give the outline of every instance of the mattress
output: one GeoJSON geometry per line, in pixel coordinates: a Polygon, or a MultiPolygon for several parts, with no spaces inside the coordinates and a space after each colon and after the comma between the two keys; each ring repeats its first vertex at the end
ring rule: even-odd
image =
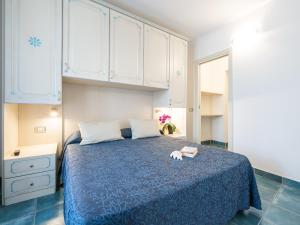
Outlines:
{"type": "Polygon", "coordinates": [[[128,139],[104,143],[81,146],[77,143],[68,145],[65,149],[63,162],[62,177],[64,184],[64,211],[65,223],[69,225],[73,224],[80,225],[94,224],[105,225],[190,225],[224,225],[240,210],[247,209],[251,206],[261,209],[261,203],[252,167],[249,161],[245,156],[213,147],[198,145],[179,139],[162,136],[135,140],[128,139]],[[173,150],[179,150],[185,146],[191,146],[198,147],[199,153],[195,158],[184,158],[181,162],[168,157],[173,150]]]}

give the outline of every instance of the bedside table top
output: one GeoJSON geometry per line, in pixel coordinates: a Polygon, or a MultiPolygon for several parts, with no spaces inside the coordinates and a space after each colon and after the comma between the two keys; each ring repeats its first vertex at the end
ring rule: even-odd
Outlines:
{"type": "Polygon", "coordinates": [[[19,149],[20,150],[20,154],[18,156],[14,156],[14,153],[12,152],[5,153],[4,160],[12,160],[38,156],[51,155],[56,154],[57,150],[57,143],[54,143],[50,144],[37,145],[27,146],[19,146],[15,149],[19,149]]]}
{"type": "Polygon", "coordinates": [[[173,134],[165,134],[165,136],[176,138],[185,138],[186,136],[180,133],[175,133],[173,134]]]}

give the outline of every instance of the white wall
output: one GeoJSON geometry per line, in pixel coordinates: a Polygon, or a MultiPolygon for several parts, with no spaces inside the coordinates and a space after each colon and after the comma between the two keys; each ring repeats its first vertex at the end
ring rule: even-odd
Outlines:
{"type": "Polygon", "coordinates": [[[4,108],[4,131],[5,131],[3,136],[4,144],[4,154],[8,154],[9,152],[13,152],[19,144],[18,133],[19,128],[18,111],[19,109],[17,104],[6,104],[4,108]]]}
{"type": "Polygon", "coordinates": [[[195,66],[193,62],[194,58],[194,44],[191,40],[188,44],[188,64],[187,83],[187,103],[186,122],[186,134],[187,140],[192,141],[193,139],[193,133],[194,125],[193,121],[194,113],[193,115],[194,101],[194,81],[195,75],[194,77],[195,70],[195,66]]]}
{"type": "Polygon", "coordinates": [[[59,113],[58,117],[50,117],[50,111],[52,106],[48,105],[12,104],[4,104],[4,148],[5,154],[9,154],[15,150],[17,146],[33,145],[54,143],[58,143],[59,149],[61,149],[61,140],[62,142],[61,134],[62,128],[61,115],[60,108],[58,108],[59,113]],[[35,133],[35,127],[46,127],[46,133],[35,133]]]}
{"type": "Polygon", "coordinates": [[[233,145],[234,151],[248,156],[254,167],[292,179],[300,181],[300,147],[297,143],[300,131],[300,106],[299,102],[300,90],[300,68],[299,63],[300,41],[300,0],[272,0],[265,6],[243,20],[219,29],[197,39],[195,43],[195,50],[194,59],[200,59],[233,46],[232,71],[233,105],[233,145]],[[252,32],[245,36],[238,35],[239,39],[235,38],[232,46],[232,40],[237,31],[251,24],[262,24],[259,33],[252,32]]]}
{"type": "Polygon", "coordinates": [[[64,130],[64,138],[67,138],[73,131],[78,130],[78,122],[83,121],[98,121],[117,120],[121,121],[122,127],[129,127],[128,118],[133,118],[152,119],[152,103],[153,101],[152,92],[122,89],[98,87],[94,86],[71,84],[63,84],[63,98],[64,106],[63,104],[64,130]]]}
{"type": "Polygon", "coordinates": [[[58,117],[51,117],[50,113],[52,106],[50,105],[36,105],[20,104],[19,107],[19,146],[32,145],[58,143],[59,150],[61,150],[62,142],[62,122],[61,107],[55,107],[58,111],[58,117]],[[46,133],[35,133],[35,127],[46,127],[46,133]]]}

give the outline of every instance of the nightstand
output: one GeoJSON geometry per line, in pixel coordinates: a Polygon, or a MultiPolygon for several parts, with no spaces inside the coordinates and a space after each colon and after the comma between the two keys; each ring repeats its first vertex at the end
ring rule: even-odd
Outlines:
{"type": "Polygon", "coordinates": [[[21,146],[17,148],[20,152],[19,156],[14,156],[13,152],[7,153],[4,157],[4,204],[7,205],[35,198],[54,193],[56,189],[56,163],[57,143],[53,144],[26,146],[21,146]]]}

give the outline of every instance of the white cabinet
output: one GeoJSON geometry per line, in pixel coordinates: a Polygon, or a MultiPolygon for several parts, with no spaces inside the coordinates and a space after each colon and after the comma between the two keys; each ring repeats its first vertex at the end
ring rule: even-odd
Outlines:
{"type": "Polygon", "coordinates": [[[153,104],[154,108],[158,107],[159,108],[169,107],[176,108],[185,108],[186,106],[187,79],[187,42],[181,39],[174,36],[170,36],[170,74],[169,89],[162,91],[158,91],[153,94],[153,104]]]}
{"type": "Polygon", "coordinates": [[[30,103],[53,104],[61,104],[61,45],[62,13],[62,0],[6,0],[5,3],[5,102],[10,103],[30,103]]]}
{"type": "Polygon", "coordinates": [[[173,36],[171,36],[170,44],[171,54],[170,52],[171,57],[170,62],[170,102],[171,106],[175,108],[178,107],[186,107],[186,103],[187,81],[187,42],[183,40],[173,36]]]}
{"type": "Polygon", "coordinates": [[[146,25],[144,27],[144,85],[150,87],[164,88],[168,88],[169,77],[170,59],[170,35],[167,33],[153,27],[146,25]]]}
{"type": "Polygon", "coordinates": [[[63,56],[64,60],[63,67],[63,75],[68,77],[97,80],[104,81],[108,81],[109,59],[109,9],[89,0],[78,0],[76,1],[64,0],[64,30],[63,34],[64,38],[63,56]]]}
{"type": "Polygon", "coordinates": [[[125,15],[111,10],[110,13],[110,81],[114,82],[130,84],[141,85],[143,84],[143,23],[125,15]]]}

